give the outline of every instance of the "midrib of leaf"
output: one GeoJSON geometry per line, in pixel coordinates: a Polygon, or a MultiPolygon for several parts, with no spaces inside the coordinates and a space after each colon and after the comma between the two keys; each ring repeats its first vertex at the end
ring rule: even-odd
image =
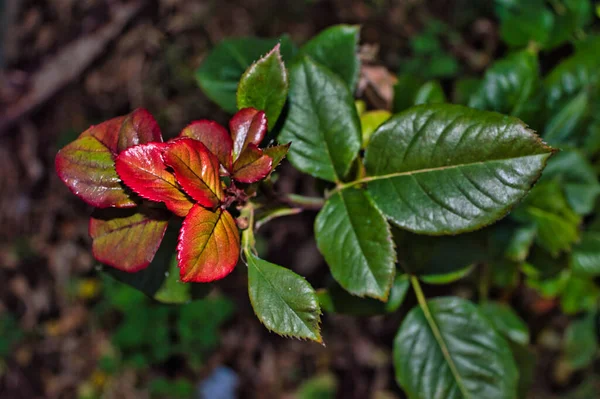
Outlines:
{"type": "MultiPolygon", "coordinates": [[[[199,175],[189,166],[189,162],[186,163],[178,154],[174,153],[173,155],[177,157],[182,163],[193,175],[197,177],[199,182],[204,185],[213,196],[218,200],[222,199],[221,198],[207,183],[203,177],[203,176],[199,175]]],[[[217,187],[219,187],[218,184],[217,187]]],[[[214,174],[214,169],[213,172],[214,174]]]]}
{"type": "Polygon", "coordinates": [[[125,229],[130,229],[135,227],[139,225],[144,225],[153,222],[162,222],[159,220],[155,220],[148,218],[144,219],[134,223],[128,224],[124,226],[120,226],[114,229],[110,230],[103,234],[96,237],[94,238],[99,239],[125,229]]]}
{"type": "Polygon", "coordinates": [[[463,383],[462,378],[459,373],[434,318],[430,310],[423,292],[417,277],[413,275],[414,276],[409,277],[415,293],[426,320],[429,325],[434,337],[437,342],[456,382],[460,392],[465,399],[471,399],[471,398],[463,383]]]}
{"type": "Polygon", "coordinates": [[[254,259],[254,255],[247,252],[246,255],[247,259],[253,264],[253,266],[259,273],[266,282],[270,285],[277,296],[287,307],[294,315],[300,322],[304,326],[309,330],[307,331],[319,341],[319,336],[314,334],[311,329],[306,323],[281,295],[278,291],[276,287],[264,274],[258,266],[257,262],[254,259]]]}
{"type": "Polygon", "coordinates": [[[340,191],[354,186],[359,184],[388,179],[396,177],[407,176],[438,171],[457,169],[458,168],[476,165],[486,165],[487,163],[511,160],[541,156],[549,156],[551,152],[546,153],[542,153],[509,158],[490,159],[485,161],[479,161],[475,162],[452,165],[430,168],[419,169],[410,171],[392,173],[383,175],[369,176],[347,183],[338,185],[335,189],[330,192],[330,196],[340,191]]]}
{"type": "MultiPolygon", "coordinates": [[[[364,253],[361,240],[359,240],[358,236],[354,227],[353,220],[350,213],[348,209],[342,192],[339,193],[345,211],[348,216],[354,237],[355,237],[359,247],[362,255],[369,268],[373,280],[377,286],[377,287],[381,288],[374,273],[370,263],[364,253]]],[[[384,295],[377,298],[385,299],[385,290],[384,295]]],[[[389,295],[389,290],[388,293],[389,295]]]]}

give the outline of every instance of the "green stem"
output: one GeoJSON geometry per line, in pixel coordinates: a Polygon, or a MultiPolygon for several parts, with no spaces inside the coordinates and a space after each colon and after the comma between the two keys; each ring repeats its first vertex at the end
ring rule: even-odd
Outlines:
{"type": "Polygon", "coordinates": [[[460,392],[464,398],[470,398],[469,394],[462,382],[462,379],[450,354],[447,346],[432,314],[429,308],[428,304],[417,277],[411,274],[410,281],[418,301],[419,305],[423,312],[425,318],[430,327],[435,339],[440,347],[440,349],[455,379],[460,392]]]}
{"type": "Polygon", "coordinates": [[[271,210],[260,216],[256,219],[255,229],[258,230],[267,223],[277,218],[286,216],[295,215],[300,213],[304,210],[301,208],[280,208],[278,209],[271,210]]]}
{"type": "Polygon", "coordinates": [[[246,218],[248,221],[248,227],[242,233],[242,249],[245,254],[249,253],[250,251],[254,251],[255,246],[254,225],[254,208],[250,202],[241,211],[240,217],[246,218]]]}
{"type": "Polygon", "coordinates": [[[325,202],[325,199],[320,197],[311,197],[294,194],[289,194],[283,197],[283,202],[294,207],[305,209],[309,209],[318,210],[322,208],[325,202]]]}

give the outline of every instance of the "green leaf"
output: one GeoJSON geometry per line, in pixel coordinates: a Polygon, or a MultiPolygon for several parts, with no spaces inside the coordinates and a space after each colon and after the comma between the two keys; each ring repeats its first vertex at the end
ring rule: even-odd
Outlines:
{"type": "Polygon", "coordinates": [[[309,283],[302,277],[287,269],[263,260],[252,253],[246,251],[246,258],[248,266],[248,290],[251,303],[255,313],[259,319],[269,330],[281,335],[309,339],[321,343],[322,341],[319,324],[321,311],[316,293],[309,283]]]}
{"type": "Polygon", "coordinates": [[[600,50],[600,38],[596,38],[586,44],[584,48],[578,51],[572,56],[563,61],[550,72],[544,80],[544,86],[546,93],[546,104],[549,110],[555,112],[561,108],[571,99],[580,93],[585,88],[594,86],[598,81],[600,74],[600,59],[597,55],[600,50]]]}
{"type": "Polygon", "coordinates": [[[239,80],[246,69],[255,61],[271,50],[277,43],[281,43],[281,53],[284,61],[291,61],[297,49],[287,35],[277,39],[262,39],[251,37],[226,39],[221,42],[211,51],[195,74],[198,83],[208,97],[229,113],[237,112],[236,99],[236,92],[239,80]]]}
{"type": "Polygon", "coordinates": [[[454,103],[458,104],[467,105],[469,102],[471,97],[478,89],[481,84],[481,79],[474,78],[470,77],[459,79],[456,80],[452,97],[454,103]]]}
{"type": "Polygon", "coordinates": [[[435,285],[443,285],[452,283],[468,276],[475,268],[473,264],[469,264],[471,265],[467,265],[461,269],[449,273],[439,274],[433,274],[423,275],[419,278],[424,282],[428,284],[435,285]]]}
{"type": "Polygon", "coordinates": [[[480,310],[491,322],[497,332],[507,339],[517,344],[524,345],[529,345],[529,333],[528,328],[524,321],[518,316],[509,305],[493,302],[487,302],[480,305],[480,310]]]}
{"type": "Polygon", "coordinates": [[[287,98],[289,85],[287,71],[281,57],[280,48],[279,43],[267,54],[249,67],[242,76],[237,89],[237,109],[252,108],[265,111],[267,118],[269,131],[275,126],[287,98]]]}
{"type": "Polygon", "coordinates": [[[432,80],[422,85],[416,93],[413,101],[414,105],[427,104],[443,103],[447,102],[445,94],[439,82],[434,80],[432,80]]]}
{"type": "Polygon", "coordinates": [[[551,33],[554,22],[554,15],[545,5],[544,0],[530,0],[526,2],[521,1],[503,0],[496,0],[496,13],[500,20],[500,34],[503,40],[510,46],[515,47],[526,46],[530,41],[534,41],[540,44],[546,43],[551,33]]]}
{"type": "Polygon", "coordinates": [[[352,93],[357,82],[360,69],[360,61],[358,55],[358,45],[360,30],[359,25],[336,25],[324,30],[305,44],[300,50],[301,54],[306,54],[316,61],[327,67],[337,75],[342,78],[352,93]]]}
{"type": "Polygon", "coordinates": [[[571,274],[571,275],[566,282],[561,294],[561,307],[564,313],[569,314],[575,314],[584,311],[591,311],[597,307],[600,296],[600,288],[591,280],[587,278],[582,278],[571,274]]]}
{"type": "Polygon", "coordinates": [[[537,56],[528,51],[523,51],[511,55],[506,58],[497,61],[487,70],[478,90],[474,93],[469,102],[469,106],[478,109],[494,111],[519,117],[527,116],[536,110],[536,103],[533,98],[537,91],[540,83],[537,56]]]}
{"type": "Polygon", "coordinates": [[[395,269],[395,253],[390,229],[385,219],[373,204],[364,191],[355,189],[349,189],[338,192],[329,198],[315,220],[315,236],[318,247],[329,266],[335,280],[350,293],[359,296],[367,296],[379,299],[386,300],[392,285],[395,269]]]}
{"type": "Polygon", "coordinates": [[[577,30],[584,28],[592,19],[592,6],[590,0],[563,0],[555,2],[555,8],[557,12],[554,24],[546,44],[545,48],[549,49],[554,48],[560,45],[571,38],[575,34],[577,30]]]}
{"type": "Polygon", "coordinates": [[[516,262],[523,262],[527,257],[537,235],[537,227],[533,224],[528,224],[515,229],[513,234],[509,241],[506,249],[504,253],[507,259],[516,262]]]}
{"type": "Polygon", "coordinates": [[[589,312],[582,318],[572,321],[567,328],[564,337],[564,358],[571,368],[575,370],[588,367],[598,355],[598,341],[595,320],[595,313],[589,312]]]}
{"type": "Polygon", "coordinates": [[[357,155],[361,145],[360,123],[352,95],[342,81],[334,74],[305,55],[291,69],[291,78],[289,112],[279,137],[279,142],[292,142],[288,157],[291,164],[301,171],[325,180],[338,181],[344,178],[357,155]]]}
{"type": "Polygon", "coordinates": [[[588,231],[583,234],[580,242],[573,247],[571,258],[571,267],[574,273],[581,276],[590,276],[595,277],[600,275],[600,232],[592,231],[588,231]]]}
{"type": "Polygon", "coordinates": [[[188,302],[191,298],[191,288],[192,284],[181,282],[179,278],[179,270],[176,256],[173,256],[168,269],[165,273],[165,278],[161,287],[154,296],[155,299],[163,303],[168,303],[179,304],[188,302]]]}
{"type": "Polygon", "coordinates": [[[553,180],[557,180],[563,189],[567,201],[569,205],[574,211],[580,215],[586,215],[593,212],[597,199],[600,194],[600,184],[593,167],[583,154],[577,150],[563,150],[550,159],[541,179],[542,181],[553,180]]]}
{"type": "Polygon", "coordinates": [[[365,148],[367,146],[371,136],[379,126],[391,117],[391,112],[384,110],[377,110],[365,112],[360,115],[360,120],[362,132],[362,148],[365,148]]]}
{"type": "Polygon", "coordinates": [[[416,307],[410,311],[402,323],[394,341],[394,363],[397,381],[406,392],[410,399],[459,399],[463,398],[512,399],[516,397],[518,373],[508,344],[494,329],[488,320],[480,314],[475,305],[463,299],[452,297],[446,297],[427,301],[427,306],[423,309],[416,307]]]}
{"type": "Polygon", "coordinates": [[[557,181],[552,180],[538,184],[520,206],[513,213],[513,217],[521,222],[530,223],[534,223],[537,227],[537,236],[536,240],[539,245],[548,251],[555,257],[562,251],[569,250],[574,243],[578,241],[579,237],[579,225],[581,221],[581,217],[574,212],[569,206],[561,189],[557,181]]]}
{"type": "Polygon", "coordinates": [[[350,294],[339,285],[335,284],[330,285],[326,290],[319,290],[318,295],[319,301],[323,310],[330,313],[346,314],[357,316],[369,316],[395,312],[400,306],[404,300],[410,286],[409,280],[407,274],[400,274],[396,276],[389,295],[388,301],[384,303],[378,300],[370,298],[360,298],[350,294]]]}
{"type": "Polygon", "coordinates": [[[544,129],[543,137],[550,145],[560,145],[566,143],[571,142],[573,138],[572,136],[580,131],[581,125],[588,114],[589,97],[587,92],[583,91],[571,100],[555,114],[548,121],[544,129]]]}
{"type": "Polygon", "coordinates": [[[398,76],[398,80],[394,87],[393,107],[393,112],[396,113],[403,111],[414,105],[414,100],[423,83],[419,78],[407,73],[408,74],[402,74],[398,76]]]}
{"type": "Polygon", "coordinates": [[[382,125],[372,137],[365,154],[365,164],[368,175],[368,190],[378,208],[395,224],[413,232],[437,235],[444,234],[454,234],[478,229],[503,217],[513,205],[523,198],[538,178],[553,150],[545,144],[518,119],[456,105],[439,104],[417,106],[392,118],[382,125]]]}
{"type": "Polygon", "coordinates": [[[334,374],[323,374],[309,379],[301,384],[294,397],[298,399],[335,399],[337,388],[337,383],[334,374]]]}
{"type": "Polygon", "coordinates": [[[520,345],[509,342],[513,355],[519,371],[518,398],[527,398],[530,389],[534,381],[536,368],[537,358],[535,349],[525,345],[520,345]]]}

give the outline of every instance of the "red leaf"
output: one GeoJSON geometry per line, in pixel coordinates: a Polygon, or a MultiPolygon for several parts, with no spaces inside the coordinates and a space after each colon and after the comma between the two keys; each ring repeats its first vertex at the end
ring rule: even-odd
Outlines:
{"type": "Polygon", "coordinates": [[[154,257],[166,230],[168,223],[166,215],[156,210],[143,213],[135,211],[112,210],[104,211],[96,211],[90,220],[89,233],[93,240],[92,247],[94,257],[101,262],[127,272],[136,272],[148,266],[154,257]]]}
{"type": "Polygon", "coordinates": [[[73,193],[89,204],[98,208],[115,207],[133,207],[137,205],[125,191],[121,181],[116,171],[112,153],[106,145],[93,136],[84,136],[69,144],[58,152],[55,161],[55,167],[58,175],[73,193]]]}
{"type": "Polygon", "coordinates": [[[164,154],[164,158],[167,165],[173,169],[176,179],[185,192],[202,205],[208,207],[216,207],[224,197],[224,193],[222,187],[219,175],[219,163],[216,157],[199,141],[188,138],[182,138],[169,143],[167,149],[164,154]]]}
{"type": "Polygon", "coordinates": [[[272,164],[272,170],[274,170],[286,156],[288,152],[291,145],[291,141],[290,143],[283,145],[279,145],[266,148],[262,149],[264,153],[273,159],[272,164]]]}
{"type": "Polygon", "coordinates": [[[120,116],[104,122],[98,125],[92,126],[81,134],[79,138],[91,136],[96,138],[108,148],[111,152],[116,154],[118,151],[119,133],[123,122],[126,116],[120,116]]]}
{"type": "Polygon", "coordinates": [[[116,160],[116,171],[126,185],[142,197],[153,201],[164,202],[168,209],[177,215],[183,217],[189,212],[193,204],[179,188],[174,175],[168,171],[162,156],[162,151],[168,146],[164,143],[150,143],[131,147],[120,153],[116,160]]]}
{"type": "Polygon", "coordinates": [[[196,204],[185,219],[180,232],[177,250],[177,255],[180,271],[180,277],[183,282],[209,282],[223,278],[233,270],[239,260],[240,244],[239,231],[233,218],[228,211],[219,209],[215,211],[208,210],[196,204]]]}
{"type": "Polygon", "coordinates": [[[130,146],[138,144],[142,144],[155,141],[162,142],[162,137],[158,125],[150,113],[144,109],[136,109],[128,115],[117,117],[104,122],[96,126],[92,126],[80,135],[79,137],[93,136],[105,145],[112,153],[117,154],[121,151],[130,146]]]}
{"type": "Polygon", "coordinates": [[[153,142],[162,142],[162,137],[160,128],[152,115],[145,109],[140,108],[127,115],[123,121],[119,134],[117,150],[120,152],[135,145],[153,142]]]}
{"type": "Polygon", "coordinates": [[[245,151],[241,155],[237,161],[233,164],[233,173],[232,178],[243,183],[252,183],[262,179],[268,175],[272,168],[272,158],[264,154],[262,150],[258,148],[255,144],[249,144],[245,151]]]}
{"type": "Polygon", "coordinates": [[[181,137],[189,137],[200,141],[216,156],[221,164],[227,169],[231,169],[232,163],[232,154],[233,142],[227,130],[215,121],[205,120],[201,120],[193,122],[185,128],[184,128],[180,134],[181,137]]]}
{"type": "Polygon", "coordinates": [[[267,120],[264,112],[251,108],[244,108],[235,114],[230,121],[230,129],[233,142],[233,161],[235,162],[249,144],[254,144],[258,146],[264,137],[267,131],[267,120]]]}

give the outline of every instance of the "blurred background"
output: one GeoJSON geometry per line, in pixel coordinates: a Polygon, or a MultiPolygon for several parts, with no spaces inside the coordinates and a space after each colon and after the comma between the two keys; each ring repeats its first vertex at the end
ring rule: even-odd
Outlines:
{"type": "MultiPolygon", "coordinates": [[[[0,0],[0,399],[63,398],[404,398],[394,380],[390,346],[403,314],[358,318],[326,314],[322,328],[327,346],[287,339],[268,332],[255,318],[247,297],[245,271],[239,266],[232,275],[219,282],[205,300],[178,306],[161,305],[98,270],[90,251],[87,224],[91,209],[67,190],[54,173],[54,154],[91,125],[144,106],[156,117],[166,138],[173,136],[193,119],[211,118],[225,124],[229,117],[200,91],[194,74],[212,47],[224,38],[244,36],[276,37],[286,33],[299,45],[329,25],[341,23],[361,24],[361,54],[364,64],[374,66],[362,80],[363,95],[372,106],[389,106],[394,73],[413,73],[424,79],[438,78],[445,89],[456,76],[479,76],[494,58],[507,52],[499,40],[492,0],[0,0]]],[[[328,272],[312,238],[313,211],[274,222],[261,231],[264,257],[304,275],[316,288],[324,287],[328,272]]],[[[281,191],[315,195],[314,180],[283,164],[277,184],[281,191]]],[[[542,399],[559,389],[541,364],[532,385],[542,399]]],[[[542,69],[546,60],[563,56],[560,49],[542,56],[542,69]]]]}

